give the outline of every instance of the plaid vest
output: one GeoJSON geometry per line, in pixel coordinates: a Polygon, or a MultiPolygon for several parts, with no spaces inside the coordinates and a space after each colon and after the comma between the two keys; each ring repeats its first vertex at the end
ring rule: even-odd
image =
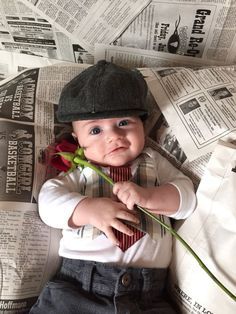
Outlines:
{"type": "MultiPolygon", "coordinates": [[[[112,186],[108,183],[102,178],[94,171],[89,168],[84,168],[81,173],[81,181],[80,188],[79,192],[83,195],[94,197],[109,197],[113,198],[115,197],[112,192],[112,186]]],[[[155,161],[150,158],[148,154],[144,153],[136,160],[137,164],[137,168],[135,172],[132,176],[131,181],[134,182],[143,187],[158,186],[159,184],[158,180],[158,176],[155,165],[155,161]]],[[[153,240],[157,240],[164,237],[166,233],[165,228],[145,214],[137,209],[138,215],[139,215],[140,225],[134,225],[135,227],[140,229],[151,236],[153,240]]],[[[83,239],[93,239],[103,233],[102,231],[90,225],[80,227],[77,231],[78,238],[83,239]]],[[[165,223],[170,224],[169,218],[162,215],[158,215],[159,219],[165,223]]]]}

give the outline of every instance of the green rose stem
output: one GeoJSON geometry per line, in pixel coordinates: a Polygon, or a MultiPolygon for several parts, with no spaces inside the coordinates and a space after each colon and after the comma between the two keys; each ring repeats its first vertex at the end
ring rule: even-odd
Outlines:
{"type": "MultiPolygon", "coordinates": [[[[206,266],[199,257],[183,238],[170,226],[161,221],[159,218],[151,213],[146,209],[140,206],[136,205],[138,209],[139,209],[143,212],[161,225],[171,233],[175,238],[179,240],[182,244],[197,261],[199,264],[203,269],[221,289],[231,298],[235,301],[236,301],[236,296],[223,285],[206,266]]],[[[80,165],[82,168],[87,167],[91,168],[93,170],[110,184],[111,184],[113,187],[114,183],[110,177],[109,177],[105,174],[98,168],[83,158],[85,158],[82,147],[78,149],[76,150],[75,154],[69,153],[57,153],[60,155],[71,162],[72,163],[72,167],[70,168],[75,169],[76,165],[80,165]]]]}

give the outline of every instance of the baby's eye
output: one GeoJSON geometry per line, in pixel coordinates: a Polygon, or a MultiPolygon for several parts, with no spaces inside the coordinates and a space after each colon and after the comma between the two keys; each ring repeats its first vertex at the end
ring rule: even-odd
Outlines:
{"type": "Polygon", "coordinates": [[[102,130],[98,127],[95,127],[91,129],[90,134],[93,135],[99,134],[101,131],[102,130]]]}
{"type": "Polygon", "coordinates": [[[119,126],[124,126],[128,125],[129,121],[128,123],[128,120],[122,120],[119,122],[119,126]]]}

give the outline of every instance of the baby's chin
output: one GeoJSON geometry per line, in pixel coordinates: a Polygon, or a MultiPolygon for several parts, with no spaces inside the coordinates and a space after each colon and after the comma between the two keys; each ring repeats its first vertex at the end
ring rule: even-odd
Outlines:
{"type": "Polygon", "coordinates": [[[112,158],[111,160],[107,161],[106,162],[104,165],[105,166],[120,167],[125,166],[131,163],[135,158],[112,158]]]}
{"type": "Polygon", "coordinates": [[[104,155],[103,157],[97,158],[95,157],[97,156],[92,156],[95,158],[90,158],[90,159],[87,157],[90,162],[101,166],[107,167],[111,166],[114,167],[118,167],[125,166],[133,162],[140,154],[138,151],[136,152],[128,152],[130,153],[125,152],[121,152],[110,155],[111,154],[104,155]]]}

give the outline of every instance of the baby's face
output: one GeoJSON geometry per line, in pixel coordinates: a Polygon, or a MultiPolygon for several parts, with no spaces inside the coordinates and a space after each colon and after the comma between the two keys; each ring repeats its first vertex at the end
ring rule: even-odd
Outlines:
{"type": "Polygon", "coordinates": [[[123,117],[121,118],[115,118],[91,120],[87,120],[75,121],[72,123],[74,132],[78,140],[80,146],[84,148],[86,158],[92,162],[107,166],[122,166],[127,164],[136,158],[141,152],[143,150],[145,139],[143,124],[139,117],[123,117]]]}

